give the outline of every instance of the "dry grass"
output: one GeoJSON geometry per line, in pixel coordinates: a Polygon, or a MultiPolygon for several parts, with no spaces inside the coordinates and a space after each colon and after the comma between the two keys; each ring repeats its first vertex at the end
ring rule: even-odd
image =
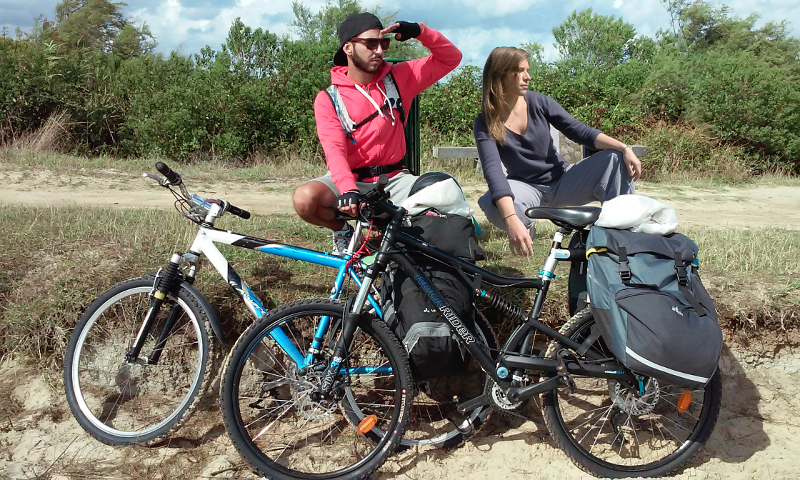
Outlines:
{"type": "MultiPolygon", "coordinates": [[[[120,281],[158,270],[173,251],[185,251],[195,232],[193,225],[177,215],[157,211],[7,207],[0,212],[0,241],[5,251],[0,260],[0,355],[17,354],[47,368],[59,368],[69,334],[84,308],[103,291],[120,281]]],[[[732,331],[741,330],[757,336],[767,332],[796,330],[800,317],[800,240],[795,232],[777,229],[753,230],[693,230],[685,232],[700,245],[701,272],[722,314],[722,324],[732,331]]],[[[335,270],[224,245],[222,251],[268,309],[297,298],[326,297],[335,270]]],[[[227,217],[222,227],[295,245],[322,250],[328,248],[329,238],[326,232],[290,216],[273,215],[244,221],[227,217]]],[[[480,241],[488,255],[485,267],[507,275],[536,276],[549,248],[549,237],[555,227],[541,221],[533,259],[510,256],[505,234],[486,224],[480,241]]],[[[230,331],[242,331],[253,319],[222,279],[206,262],[198,277],[198,286],[211,299],[230,331]]],[[[553,285],[543,315],[546,322],[556,326],[566,320],[565,294],[568,265],[561,265],[557,273],[561,279],[553,285]]],[[[518,304],[531,305],[532,291],[508,290],[499,293],[518,304]]],[[[512,328],[501,321],[501,332],[512,328]]]]}
{"type": "Polygon", "coordinates": [[[64,150],[70,143],[70,135],[67,127],[71,121],[67,112],[57,111],[50,115],[40,128],[35,131],[21,135],[17,137],[12,136],[9,140],[11,147],[18,150],[26,150],[34,152],[59,152],[64,150]]]}
{"type": "Polygon", "coordinates": [[[686,124],[676,124],[657,122],[645,128],[640,138],[635,139],[635,143],[648,146],[648,156],[643,159],[643,180],[676,183],[692,182],[698,178],[712,179],[717,183],[738,183],[752,178],[755,159],[749,158],[742,148],[722,145],[705,129],[686,124]]]}

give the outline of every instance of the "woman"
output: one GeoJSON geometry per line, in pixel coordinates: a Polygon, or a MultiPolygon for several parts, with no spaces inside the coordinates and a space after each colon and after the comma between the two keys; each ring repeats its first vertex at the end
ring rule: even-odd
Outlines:
{"type": "Polygon", "coordinates": [[[526,209],[537,206],[560,207],[581,205],[595,201],[603,202],[619,195],[635,193],[634,182],[641,175],[641,164],[630,147],[575,119],[553,99],[540,93],[528,91],[529,75],[529,54],[524,50],[513,47],[497,47],[490,53],[483,71],[483,93],[482,108],[474,123],[474,134],[482,167],[490,190],[477,202],[490,222],[507,232],[511,251],[520,255],[533,255],[532,240],[535,233],[535,222],[524,215],[526,209]],[[574,142],[603,150],[571,166],[556,150],[549,132],[551,124],[574,142]]]}

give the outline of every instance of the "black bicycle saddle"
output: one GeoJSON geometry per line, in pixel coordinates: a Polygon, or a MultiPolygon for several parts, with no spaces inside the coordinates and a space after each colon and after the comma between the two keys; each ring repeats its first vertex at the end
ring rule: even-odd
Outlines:
{"type": "Polygon", "coordinates": [[[558,208],[534,207],[527,209],[525,213],[529,218],[536,219],[544,219],[553,221],[556,223],[560,222],[575,228],[582,228],[592,224],[597,220],[601,211],[601,207],[585,206],[578,207],[558,208]]]}

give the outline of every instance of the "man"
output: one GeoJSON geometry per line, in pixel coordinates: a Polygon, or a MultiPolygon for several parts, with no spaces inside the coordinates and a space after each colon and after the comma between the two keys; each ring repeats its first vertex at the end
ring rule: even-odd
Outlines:
{"type": "Polygon", "coordinates": [[[338,32],[340,47],[334,57],[329,90],[319,92],[314,103],[314,109],[318,135],[325,153],[329,174],[301,185],[294,193],[293,202],[298,215],[309,223],[329,228],[334,232],[334,254],[341,254],[348,244],[353,232],[351,225],[335,218],[334,205],[342,212],[352,216],[356,215],[358,195],[372,189],[380,174],[386,174],[390,179],[387,188],[395,205],[405,199],[416,177],[404,170],[403,161],[405,148],[403,104],[410,106],[412,99],[456,67],[462,58],[461,52],[440,33],[422,24],[401,21],[384,28],[377,17],[369,13],[359,13],[348,17],[340,24],[338,32]],[[432,53],[427,57],[391,65],[382,58],[391,41],[385,34],[395,33],[395,40],[404,41],[415,37],[432,53]]]}

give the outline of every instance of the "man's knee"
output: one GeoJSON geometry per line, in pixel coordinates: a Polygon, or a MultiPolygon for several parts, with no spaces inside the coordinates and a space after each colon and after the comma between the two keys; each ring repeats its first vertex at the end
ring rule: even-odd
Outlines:
{"type": "Polygon", "coordinates": [[[319,184],[326,188],[327,187],[319,182],[309,182],[299,186],[295,191],[293,195],[293,205],[297,214],[302,218],[313,217],[322,205],[325,196],[321,194],[320,189],[315,183],[319,184]]]}

